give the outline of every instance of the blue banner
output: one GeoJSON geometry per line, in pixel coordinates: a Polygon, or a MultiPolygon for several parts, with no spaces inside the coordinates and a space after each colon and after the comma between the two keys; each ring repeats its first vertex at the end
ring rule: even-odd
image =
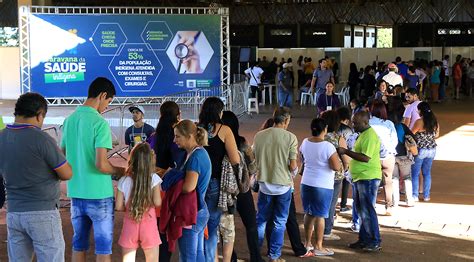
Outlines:
{"type": "Polygon", "coordinates": [[[221,37],[220,16],[211,15],[73,15],[31,14],[30,20],[31,91],[40,93],[46,97],[86,97],[89,84],[97,77],[102,76],[111,79],[114,83],[119,97],[147,97],[168,95],[196,88],[216,87],[221,85],[221,37]]]}

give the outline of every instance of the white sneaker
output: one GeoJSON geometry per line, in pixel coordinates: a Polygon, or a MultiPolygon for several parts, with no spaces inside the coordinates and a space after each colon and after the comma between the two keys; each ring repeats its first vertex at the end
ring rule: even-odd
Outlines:
{"type": "Polygon", "coordinates": [[[328,235],[324,235],[323,239],[327,241],[336,241],[341,239],[340,236],[339,236],[335,234],[332,233],[328,235]]]}
{"type": "Polygon", "coordinates": [[[263,103],[259,103],[259,106],[263,106],[264,104],[263,103]]]}

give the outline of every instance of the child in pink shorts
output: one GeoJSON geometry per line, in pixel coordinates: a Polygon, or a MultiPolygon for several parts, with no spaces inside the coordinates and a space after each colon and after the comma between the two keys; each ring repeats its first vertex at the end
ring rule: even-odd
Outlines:
{"type": "Polygon", "coordinates": [[[155,165],[155,157],[153,151],[147,143],[141,143],[132,148],[127,171],[128,175],[121,178],[118,183],[116,201],[116,211],[125,211],[122,230],[118,243],[122,247],[123,261],[135,261],[136,251],[140,246],[143,250],[147,261],[158,261],[159,253],[159,246],[161,242],[157,226],[157,222],[155,208],[161,206],[160,185],[162,181],[158,175],[153,173],[155,165]]]}

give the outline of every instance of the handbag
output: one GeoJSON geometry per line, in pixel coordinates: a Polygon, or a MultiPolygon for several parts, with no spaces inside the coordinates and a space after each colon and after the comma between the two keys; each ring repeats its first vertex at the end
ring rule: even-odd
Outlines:
{"type": "Polygon", "coordinates": [[[413,156],[413,157],[418,155],[418,151],[417,144],[414,138],[410,135],[405,135],[405,146],[407,150],[407,153],[413,156]]]}

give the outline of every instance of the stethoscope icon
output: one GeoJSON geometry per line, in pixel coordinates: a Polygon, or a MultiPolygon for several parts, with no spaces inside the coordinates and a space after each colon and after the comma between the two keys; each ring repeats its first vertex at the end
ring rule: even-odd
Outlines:
{"type": "MultiPolygon", "coordinates": [[[[189,47],[184,43],[178,43],[175,47],[174,51],[175,55],[179,60],[179,61],[177,70],[179,74],[181,72],[181,68],[183,61],[191,55],[191,51],[189,47]]],[[[199,36],[201,32],[199,31],[194,37],[194,43],[196,43],[199,36]]],[[[178,35],[179,39],[182,37],[178,35]]]]}
{"type": "Polygon", "coordinates": [[[179,59],[179,62],[177,71],[180,72],[181,66],[183,62],[184,59],[188,57],[190,52],[189,48],[186,44],[182,43],[180,43],[176,45],[174,52],[175,52],[175,56],[179,59]]]}

